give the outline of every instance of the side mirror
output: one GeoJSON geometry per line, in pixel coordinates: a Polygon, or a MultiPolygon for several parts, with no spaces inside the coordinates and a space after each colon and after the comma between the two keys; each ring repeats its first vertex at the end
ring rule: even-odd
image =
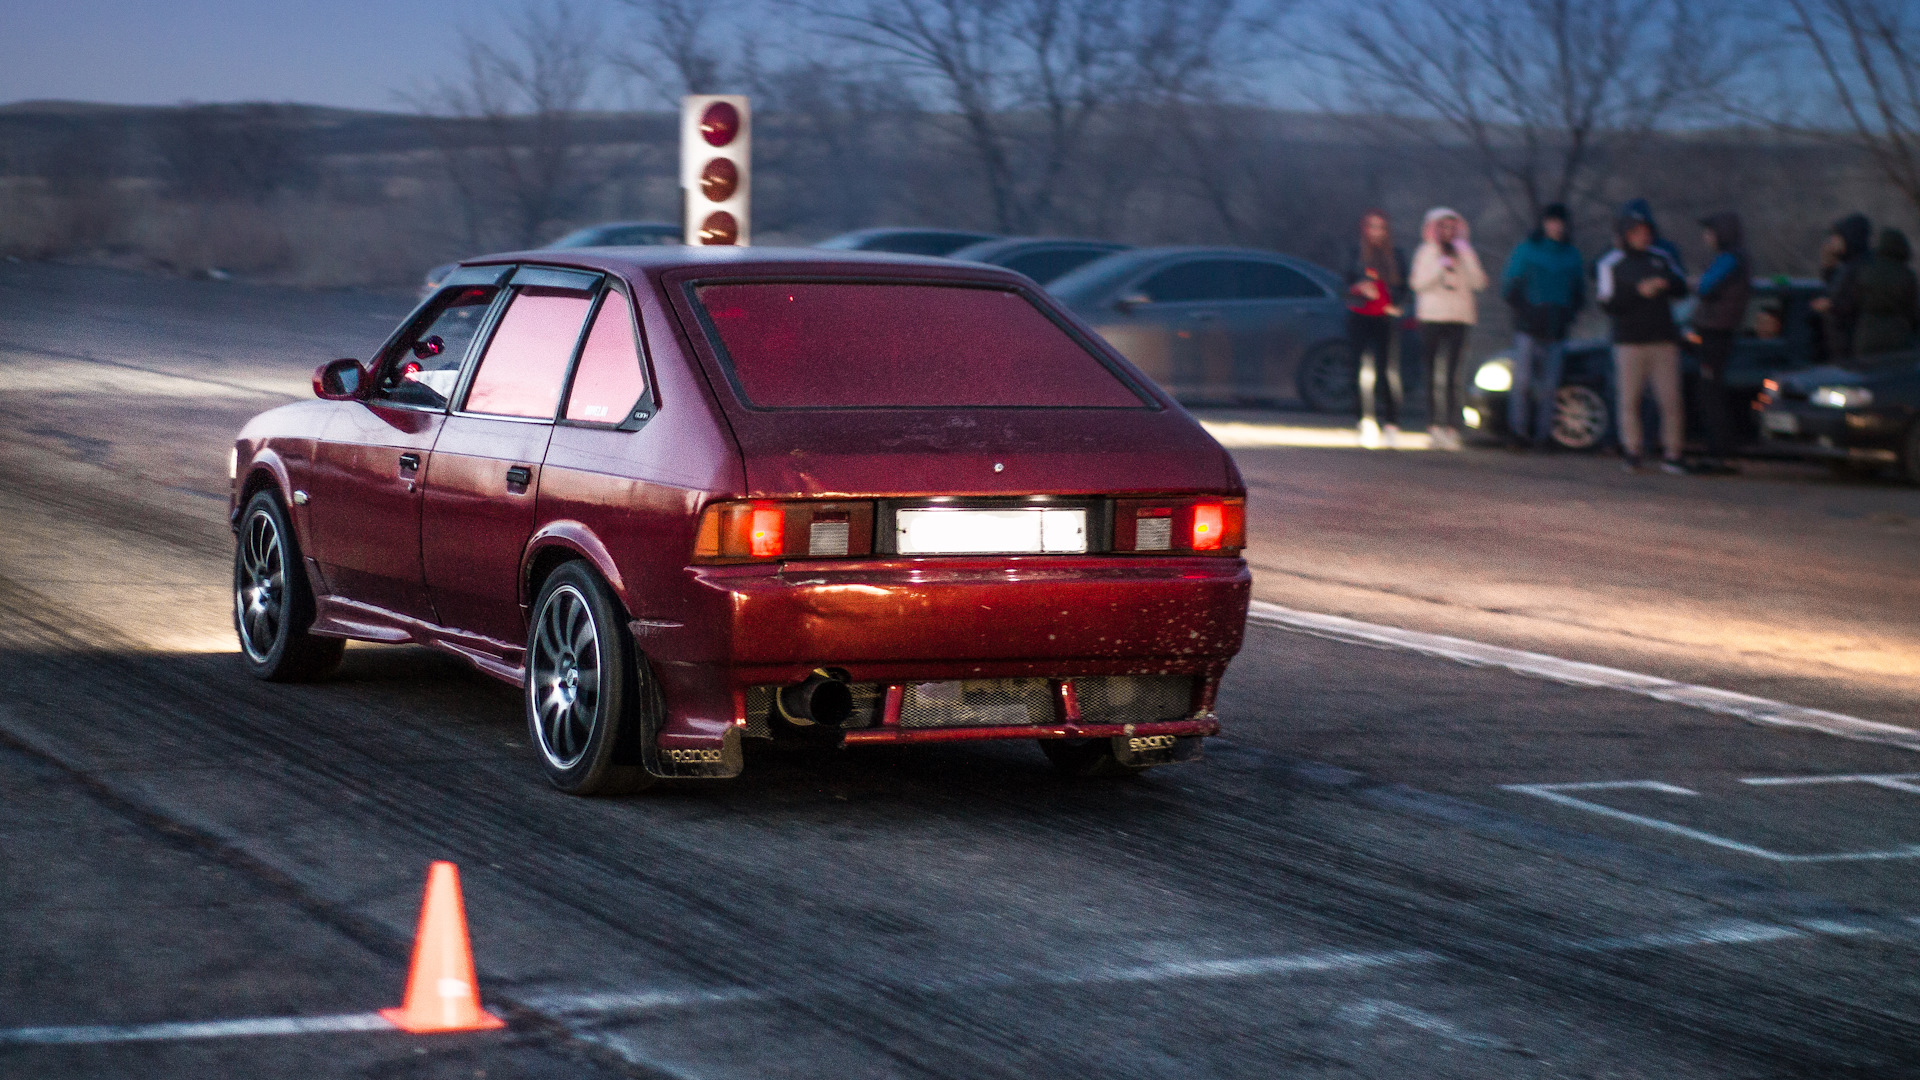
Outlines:
{"type": "Polygon", "coordinates": [[[1151,296],[1143,293],[1133,293],[1120,298],[1115,304],[1116,309],[1124,313],[1131,313],[1135,308],[1153,303],[1151,296]]]}
{"type": "Polygon", "coordinates": [[[344,358],[330,361],[317,368],[313,376],[313,388],[316,396],[324,400],[355,400],[361,397],[368,383],[367,372],[357,359],[344,358]]]}

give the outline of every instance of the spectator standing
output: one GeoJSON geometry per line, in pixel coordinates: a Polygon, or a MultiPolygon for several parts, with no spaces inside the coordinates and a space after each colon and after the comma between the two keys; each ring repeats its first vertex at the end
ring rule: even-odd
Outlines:
{"type": "Polygon", "coordinates": [[[1714,257],[1698,282],[1698,301],[1692,317],[1692,332],[1699,345],[1700,367],[1697,406],[1705,429],[1707,453],[1698,470],[1709,474],[1728,474],[1738,471],[1725,460],[1731,452],[1732,431],[1727,409],[1728,397],[1726,375],[1737,333],[1744,323],[1751,296],[1751,262],[1745,247],[1742,221],[1736,212],[1722,212],[1703,219],[1704,238],[1714,257]]]}
{"type": "Polygon", "coordinates": [[[1360,435],[1362,447],[1371,448],[1396,445],[1401,388],[1395,361],[1394,328],[1403,309],[1407,279],[1405,254],[1392,243],[1390,220],[1383,210],[1370,210],[1361,218],[1359,239],[1348,260],[1345,275],[1348,288],[1348,337],[1356,358],[1359,396],[1361,406],[1360,435]]]}
{"type": "Polygon", "coordinates": [[[1477,321],[1476,293],[1485,289],[1488,279],[1470,243],[1467,223],[1454,209],[1436,206],[1424,216],[1422,242],[1413,259],[1408,281],[1416,297],[1416,313],[1429,381],[1429,430],[1435,449],[1459,450],[1462,445],[1457,425],[1461,407],[1459,373],[1470,329],[1477,321]]]}
{"type": "Polygon", "coordinates": [[[1853,334],[1859,311],[1858,274],[1868,260],[1871,235],[1871,221],[1863,214],[1855,213],[1836,221],[1821,249],[1822,280],[1826,288],[1825,295],[1812,300],[1811,309],[1822,316],[1824,359],[1831,363],[1843,362],[1854,355],[1853,334]]]}
{"type": "Polygon", "coordinates": [[[1630,214],[1644,220],[1653,231],[1653,240],[1650,246],[1652,250],[1665,256],[1677,272],[1683,276],[1686,274],[1685,264],[1680,251],[1676,245],[1665,237],[1658,227],[1649,201],[1644,198],[1634,198],[1623,205],[1623,214],[1630,214]]]}
{"type": "Polygon", "coordinates": [[[1503,273],[1501,292],[1513,309],[1517,331],[1513,359],[1513,379],[1508,400],[1508,427],[1512,440],[1550,448],[1565,342],[1573,322],[1586,300],[1584,261],[1571,241],[1568,210],[1557,202],[1542,210],[1536,229],[1512,252],[1503,273]]]}
{"type": "Polygon", "coordinates": [[[1920,323],[1920,283],[1910,265],[1911,247],[1903,232],[1897,229],[1882,229],[1871,259],[1857,273],[1858,318],[1853,337],[1854,357],[1863,358],[1910,347],[1920,323]]]}
{"type": "Polygon", "coordinates": [[[1628,203],[1615,226],[1618,245],[1598,262],[1595,297],[1611,319],[1620,438],[1627,471],[1641,470],[1642,430],[1640,411],[1642,393],[1651,385],[1661,417],[1662,470],[1683,475],[1682,456],[1685,418],[1680,376],[1679,332],[1673,316],[1672,303],[1688,294],[1686,281],[1669,257],[1653,247],[1656,236],[1650,216],[1628,203]]]}

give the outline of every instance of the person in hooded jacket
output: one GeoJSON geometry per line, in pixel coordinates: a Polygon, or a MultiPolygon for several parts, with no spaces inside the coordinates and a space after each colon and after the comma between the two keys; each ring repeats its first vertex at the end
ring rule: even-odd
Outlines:
{"type": "Polygon", "coordinates": [[[1912,248],[1902,231],[1887,227],[1881,232],[1872,257],[1856,276],[1859,310],[1853,337],[1854,357],[1864,358],[1909,348],[1920,325],[1920,282],[1910,264],[1912,248]]]}
{"type": "Polygon", "coordinates": [[[1653,231],[1653,239],[1651,249],[1665,256],[1679,274],[1686,276],[1686,267],[1679,248],[1671,240],[1667,239],[1658,227],[1649,200],[1642,198],[1634,198],[1623,204],[1622,213],[1644,220],[1653,231]]]}
{"type": "Polygon", "coordinates": [[[1511,439],[1550,448],[1566,338],[1586,298],[1584,261],[1570,239],[1569,213],[1563,204],[1554,203],[1543,209],[1536,229],[1512,252],[1503,273],[1501,291],[1514,311],[1516,330],[1512,382],[1508,399],[1508,425],[1511,439]]]}
{"type": "Polygon", "coordinates": [[[1462,215],[1448,207],[1437,207],[1427,212],[1423,224],[1423,240],[1413,259],[1408,281],[1416,297],[1416,311],[1428,377],[1429,431],[1435,449],[1459,450],[1462,445],[1457,426],[1461,407],[1460,370],[1469,332],[1477,320],[1476,293],[1486,288],[1487,278],[1469,239],[1469,229],[1462,215]]]}
{"type": "Polygon", "coordinates": [[[1744,323],[1751,295],[1751,263],[1745,247],[1743,224],[1737,213],[1722,212],[1703,219],[1704,238],[1714,257],[1697,284],[1698,300],[1692,316],[1692,336],[1699,346],[1700,365],[1697,406],[1706,433],[1707,453],[1697,470],[1709,474],[1726,474],[1738,471],[1725,460],[1731,452],[1732,428],[1727,411],[1728,395],[1726,377],[1736,335],[1744,323]]]}
{"type": "Polygon", "coordinates": [[[1858,274],[1870,256],[1871,224],[1865,214],[1853,213],[1835,222],[1821,249],[1821,275],[1826,294],[1811,301],[1812,310],[1822,316],[1824,356],[1825,362],[1840,363],[1854,355],[1853,335],[1859,312],[1858,274]]]}
{"type": "Polygon", "coordinates": [[[1392,244],[1391,223],[1384,211],[1375,209],[1362,215],[1359,239],[1348,260],[1344,277],[1347,283],[1348,337],[1356,358],[1361,408],[1360,437],[1363,448],[1394,447],[1398,436],[1398,409],[1401,396],[1400,376],[1395,366],[1394,329],[1404,307],[1407,279],[1405,254],[1392,244]]]}
{"type": "Polygon", "coordinates": [[[1611,318],[1620,441],[1627,471],[1639,473],[1642,447],[1641,398],[1650,384],[1661,416],[1662,470],[1684,475],[1682,458],[1685,418],[1680,375],[1679,330],[1673,315],[1673,302],[1687,295],[1688,286],[1680,271],[1664,253],[1654,248],[1655,234],[1651,220],[1628,203],[1615,226],[1618,246],[1598,262],[1595,298],[1611,318]]]}

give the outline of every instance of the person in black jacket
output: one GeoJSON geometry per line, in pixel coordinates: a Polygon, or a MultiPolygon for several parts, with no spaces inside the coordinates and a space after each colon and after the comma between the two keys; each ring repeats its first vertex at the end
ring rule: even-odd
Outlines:
{"type": "Polygon", "coordinates": [[[1825,295],[1812,300],[1811,309],[1822,316],[1824,360],[1829,363],[1843,363],[1854,355],[1853,336],[1860,305],[1858,276],[1870,258],[1871,222],[1864,214],[1855,213],[1836,221],[1821,251],[1821,278],[1826,287],[1825,295]]]}
{"type": "Polygon", "coordinates": [[[1407,263],[1404,253],[1392,243],[1390,222],[1384,210],[1370,210],[1361,218],[1359,239],[1348,260],[1346,270],[1349,341],[1356,357],[1361,416],[1359,431],[1364,448],[1395,447],[1398,434],[1398,407],[1403,395],[1395,358],[1394,328],[1404,309],[1407,289],[1407,263]]]}
{"type": "Polygon", "coordinates": [[[1673,316],[1672,303],[1688,294],[1688,287],[1679,270],[1665,254],[1653,248],[1655,233],[1649,217],[1629,204],[1615,226],[1618,243],[1597,265],[1596,298],[1612,322],[1620,439],[1627,470],[1638,473],[1642,446],[1641,397],[1650,384],[1661,416],[1662,470],[1683,475],[1682,456],[1685,418],[1680,379],[1679,331],[1673,316]]]}
{"type": "Polygon", "coordinates": [[[1751,294],[1751,263],[1744,244],[1743,224],[1737,213],[1724,212],[1702,219],[1705,240],[1715,256],[1697,285],[1698,301],[1692,317],[1692,337],[1699,344],[1700,368],[1697,407],[1706,430],[1707,453],[1698,470],[1716,475],[1738,471],[1724,460],[1731,451],[1732,430],[1727,411],[1728,394],[1725,380],[1736,334],[1744,323],[1751,294]]]}

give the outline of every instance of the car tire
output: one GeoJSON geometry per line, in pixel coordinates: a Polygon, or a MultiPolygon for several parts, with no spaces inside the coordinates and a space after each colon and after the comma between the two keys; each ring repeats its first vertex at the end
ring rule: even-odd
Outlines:
{"type": "Polygon", "coordinates": [[[1129,765],[1122,762],[1115,756],[1112,738],[1089,738],[1085,739],[1039,739],[1040,747],[1056,771],[1063,776],[1075,778],[1098,777],[1121,777],[1137,775],[1150,766],[1129,765]]]}
{"type": "Polygon", "coordinates": [[[1920,419],[1915,419],[1909,426],[1901,446],[1899,464],[1903,478],[1910,484],[1920,485],[1920,419]]]}
{"type": "Polygon", "coordinates": [[[642,657],[632,645],[617,598],[588,564],[577,560],[562,564],[545,579],[533,605],[527,644],[524,703],[530,738],[549,781],[563,792],[580,796],[626,794],[642,790],[656,782],[639,761],[639,741],[655,730],[662,710],[658,689],[642,657]]]}
{"type": "Polygon", "coordinates": [[[1327,341],[1310,348],[1301,360],[1296,378],[1297,390],[1302,401],[1313,411],[1326,413],[1357,413],[1360,406],[1358,391],[1358,365],[1351,346],[1346,341],[1327,341]]]}
{"type": "Polygon", "coordinates": [[[309,632],[316,615],[316,604],[297,540],[276,492],[269,490],[256,493],[247,503],[239,519],[234,558],[234,622],[243,660],[254,677],[279,682],[311,681],[336,671],[344,655],[345,639],[315,636],[309,632]]]}
{"type": "Polygon", "coordinates": [[[1605,438],[1611,423],[1611,411],[1604,397],[1598,392],[1586,386],[1570,385],[1558,388],[1555,398],[1555,412],[1551,437],[1556,444],[1569,450],[1590,450],[1596,448],[1605,438]]]}

